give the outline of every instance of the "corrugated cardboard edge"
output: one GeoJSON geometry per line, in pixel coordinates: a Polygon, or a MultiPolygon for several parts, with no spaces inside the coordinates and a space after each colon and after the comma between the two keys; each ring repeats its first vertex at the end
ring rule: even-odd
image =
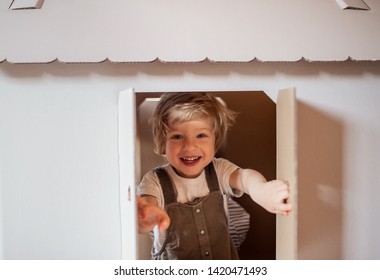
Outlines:
{"type": "Polygon", "coordinates": [[[298,218],[297,195],[298,190],[297,173],[297,132],[296,93],[295,88],[281,89],[278,94],[276,110],[277,138],[277,179],[287,180],[289,184],[290,194],[288,201],[292,206],[292,210],[287,217],[277,215],[276,224],[276,259],[289,260],[294,260],[298,258],[297,237],[298,226],[297,225],[298,218]]]}
{"type": "Polygon", "coordinates": [[[137,223],[136,219],[137,215],[136,196],[136,167],[135,163],[136,159],[135,143],[136,139],[135,102],[135,96],[134,89],[130,88],[119,93],[118,106],[118,147],[119,169],[120,201],[120,212],[122,255],[122,259],[134,260],[138,258],[137,253],[137,223]]]}

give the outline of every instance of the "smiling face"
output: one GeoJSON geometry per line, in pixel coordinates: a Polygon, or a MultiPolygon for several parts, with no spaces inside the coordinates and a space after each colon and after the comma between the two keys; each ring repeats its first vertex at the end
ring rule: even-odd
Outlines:
{"type": "Polygon", "coordinates": [[[202,117],[190,121],[169,123],[169,131],[166,136],[166,155],[167,159],[178,175],[187,178],[193,178],[199,176],[205,167],[211,162],[215,155],[215,135],[210,117],[202,117]]]}

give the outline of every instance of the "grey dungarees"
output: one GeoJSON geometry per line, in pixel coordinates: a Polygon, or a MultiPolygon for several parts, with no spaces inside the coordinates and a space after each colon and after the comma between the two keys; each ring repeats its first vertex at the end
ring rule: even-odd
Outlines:
{"type": "Polygon", "coordinates": [[[213,165],[211,162],[205,169],[205,173],[208,186],[210,193],[204,197],[199,198],[187,203],[178,203],[176,197],[176,191],[170,178],[164,168],[159,168],[155,169],[159,179],[163,192],[165,203],[165,210],[168,214],[171,221],[170,225],[165,234],[163,245],[160,251],[152,255],[152,259],[189,259],[204,259],[208,260],[215,259],[238,259],[238,255],[235,247],[229,235],[228,224],[223,204],[223,198],[220,191],[217,176],[213,165]]]}

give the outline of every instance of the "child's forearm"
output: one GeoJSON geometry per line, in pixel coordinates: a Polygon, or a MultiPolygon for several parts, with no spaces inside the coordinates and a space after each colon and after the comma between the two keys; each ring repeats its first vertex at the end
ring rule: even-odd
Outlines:
{"type": "Polygon", "coordinates": [[[237,189],[242,191],[247,194],[257,203],[265,208],[262,204],[260,198],[261,194],[261,190],[263,186],[267,181],[264,176],[260,173],[252,169],[238,169],[231,175],[230,182],[231,186],[237,189]]]}
{"type": "Polygon", "coordinates": [[[244,192],[248,194],[254,199],[256,193],[258,188],[267,182],[267,181],[263,175],[257,171],[256,171],[252,169],[239,169],[238,172],[239,172],[238,181],[239,186],[238,188],[244,192]]]}
{"type": "Polygon", "coordinates": [[[268,211],[272,213],[278,214],[287,215],[291,209],[291,205],[287,204],[286,200],[289,196],[289,190],[288,186],[284,181],[280,180],[267,181],[264,176],[260,173],[254,170],[250,169],[239,169],[235,175],[236,176],[234,179],[236,188],[241,190],[249,195],[252,199],[254,201],[268,211]]]}

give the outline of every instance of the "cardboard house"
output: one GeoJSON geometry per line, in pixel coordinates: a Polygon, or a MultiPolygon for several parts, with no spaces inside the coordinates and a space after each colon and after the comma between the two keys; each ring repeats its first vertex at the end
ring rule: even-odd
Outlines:
{"type": "MultiPolygon", "coordinates": [[[[380,3],[375,0],[336,0],[283,2],[274,0],[236,1],[144,1],[104,1],[8,0],[0,3],[0,259],[132,259],[141,257],[135,223],[134,187],[139,181],[141,133],[138,124],[140,98],[165,92],[206,91],[224,94],[228,105],[246,96],[269,101],[270,112],[275,113],[275,147],[266,153],[276,164],[274,177],[286,178],[292,185],[292,202],[296,210],[287,219],[277,218],[274,259],[380,259],[380,228],[377,221],[380,215],[377,203],[379,197],[380,139],[379,111],[380,97],[380,3]]],[[[264,156],[259,156],[255,141],[250,149],[230,153],[233,157],[250,159],[259,171],[265,170],[264,156]]],[[[259,118],[251,126],[244,124],[254,137],[261,137],[257,127],[263,120],[259,118]]],[[[255,101],[252,107],[259,113],[262,103],[255,101]]],[[[258,248],[248,242],[246,250],[254,252],[258,248]]],[[[259,219],[252,218],[253,230],[258,223],[259,219]]]]}

